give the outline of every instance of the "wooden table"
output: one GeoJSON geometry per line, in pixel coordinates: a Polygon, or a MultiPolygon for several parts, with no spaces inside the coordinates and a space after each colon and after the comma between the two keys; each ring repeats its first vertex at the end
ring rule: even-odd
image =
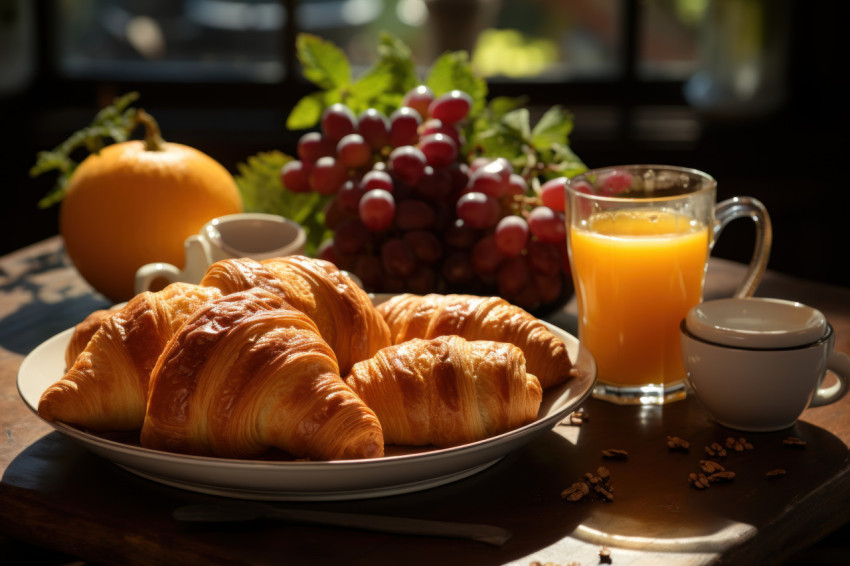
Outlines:
{"type": "MultiPolygon", "coordinates": [[[[200,526],[177,523],[170,514],[184,504],[218,501],[222,498],[180,490],[142,479],[87,451],[40,421],[23,403],[16,392],[16,372],[25,355],[39,343],[108,303],[84,283],[69,264],[57,237],[0,258],[0,417],[4,441],[0,446],[0,535],[102,564],[505,564],[597,564],[602,546],[610,548],[612,564],[770,564],[807,546],[850,521],[850,396],[831,406],[808,410],[794,428],[781,432],[744,435],[755,449],[728,455],[723,463],[738,476],[731,482],[702,491],[689,487],[688,472],[696,471],[706,445],[741,435],[712,423],[693,398],[663,407],[620,407],[592,399],[582,405],[590,419],[580,426],[559,426],[480,473],[448,485],[416,493],[360,501],[292,503],[293,507],[496,524],[512,531],[513,538],[501,548],[460,540],[391,535],[322,527],[264,523],[200,526]],[[610,468],[615,500],[567,502],[560,497],[563,489],[602,464],[610,468]],[[669,434],[691,442],[688,452],[671,452],[665,443],[669,434]],[[626,460],[603,460],[602,451],[613,447],[629,452],[626,460]],[[792,436],[806,440],[806,448],[790,449],[781,441],[792,436]],[[765,473],[779,467],[788,471],[783,478],[768,479],[765,473]]],[[[798,300],[824,310],[836,330],[838,351],[850,352],[850,290],[768,273],[757,294],[798,300]]],[[[707,280],[706,297],[730,295],[744,267],[738,264],[714,259],[707,280]]],[[[554,319],[572,331],[574,303],[554,319]]]]}

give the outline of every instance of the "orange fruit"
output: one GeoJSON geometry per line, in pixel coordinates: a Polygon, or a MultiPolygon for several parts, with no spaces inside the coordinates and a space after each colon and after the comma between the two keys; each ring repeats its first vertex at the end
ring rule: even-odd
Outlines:
{"type": "Polygon", "coordinates": [[[127,141],[107,146],[83,160],[70,177],[60,210],[59,227],[69,257],[79,272],[94,288],[113,301],[124,301],[132,297],[135,273],[144,264],[163,261],[182,268],[185,260],[184,242],[187,237],[198,232],[206,222],[216,217],[242,211],[241,197],[233,176],[219,163],[199,150],[180,144],[159,141],[157,149],[149,149],[144,141],[127,141]]]}

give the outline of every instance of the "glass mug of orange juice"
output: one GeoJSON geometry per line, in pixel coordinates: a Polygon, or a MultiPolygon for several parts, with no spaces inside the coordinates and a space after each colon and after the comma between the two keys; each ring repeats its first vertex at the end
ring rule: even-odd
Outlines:
{"type": "Polygon", "coordinates": [[[740,196],[716,204],[716,181],[706,173],[681,167],[650,165],[632,165],[591,170],[568,181],[566,191],[568,200],[567,223],[569,256],[577,302],[579,339],[596,358],[599,379],[593,393],[594,397],[620,404],[642,405],[667,403],[685,398],[685,371],[681,360],[679,326],[689,309],[701,301],[709,254],[720,232],[733,219],[750,217],[756,224],[756,243],[748,271],[734,296],[752,297],[767,265],[773,233],[766,208],[756,199],[740,196]]]}

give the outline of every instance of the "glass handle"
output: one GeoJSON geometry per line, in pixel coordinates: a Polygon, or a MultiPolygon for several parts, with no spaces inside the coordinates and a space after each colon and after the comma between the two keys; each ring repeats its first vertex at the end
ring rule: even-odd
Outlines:
{"type": "Polygon", "coordinates": [[[755,237],[755,246],[746,276],[733,296],[737,298],[753,296],[767,267],[772,243],[772,228],[767,208],[758,200],[751,197],[733,197],[717,204],[715,208],[715,220],[711,246],[713,247],[720,233],[732,220],[748,217],[755,223],[756,232],[755,237]]]}

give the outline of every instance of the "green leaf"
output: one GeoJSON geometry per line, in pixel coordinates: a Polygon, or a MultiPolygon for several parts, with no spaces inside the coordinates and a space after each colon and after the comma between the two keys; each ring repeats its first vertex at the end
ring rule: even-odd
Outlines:
{"type": "Polygon", "coordinates": [[[349,85],[351,81],[351,71],[349,62],[344,52],[331,42],[314,35],[302,33],[298,35],[296,42],[297,56],[302,65],[303,76],[322,89],[337,89],[349,85]]]}
{"type": "Polygon", "coordinates": [[[564,143],[554,143],[551,148],[552,157],[548,167],[550,172],[547,176],[548,178],[562,176],[572,177],[587,171],[587,167],[583,162],[573,151],[569,146],[564,143]]]}
{"type": "Polygon", "coordinates": [[[566,144],[568,137],[572,130],[573,126],[572,115],[568,112],[564,111],[561,107],[555,106],[546,111],[535,126],[532,133],[532,143],[535,148],[541,151],[548,149],[554,144],[560,143],[566,144]]]}
{"type": "Polygon", "coordinates": [[[381,99],[382,95],[393,88],[394,78],[390,67],[373,67],[371,70],[359,78],[353,83],[348,93],[349,97],[345,101],[346,105],[348,106],[357,114],[369,108],[377,108],[384,112],[385,108],[378,108],[377,101],[381,99]]]}
{"type": "Polygon", "coordinates": [[[298,101],[291,111],[286,121],[286,127],[290,130],[299,130],[312,128],[319,123],[323,111],[325,106],[323,93],[314,93],[304,97],[298,101]]]}
{"type": "Polygon", "coordinates": [[[531,137],[530,114],[528,108],[520,108],[507,113],[502,117],[501,122],[518,137],[524,141],[530,141],[531,137]]]}

